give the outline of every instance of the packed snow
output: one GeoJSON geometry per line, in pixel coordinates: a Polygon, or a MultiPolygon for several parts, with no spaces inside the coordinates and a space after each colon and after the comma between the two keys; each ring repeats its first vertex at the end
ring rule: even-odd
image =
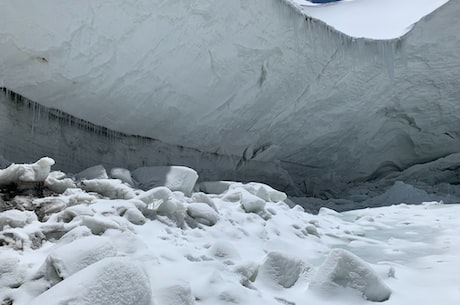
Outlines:
{"type": "Polygon", "coordinates": [[[315,215],[290,202],[285,194],[261,183],[215,182],[206,184],[208,193],[200,192],[201,185],[195,185],[189,193],[174,189],[188,190],[190,181],[184,178],[184,173],[194,173],[192,169],[171,171],[164,184],[171,180],[185,185],[173,184],[174,191],[163,184],[144,191],[132,185],[131,174],[128,170],[119,171],[115,178],[84,175],[68,175],[49,171],[54,160],[45,158],[34,164],[15,164],[0,172],[0,198],[0,300],[2,305],[83,304],[195,305],[238,304],[308,304],[351,305],[378,302],[396,305],[419,304],[460,304],[460,277],[457,271],[460,266],[460,222],[456,216],[460,211],[460,205],[446,205],[441,202],[426,202],[415,205],[402,204],[378,208],[355,210],[340,213],[324,207],[315,215]],[[51,177],[56,181],[68,179],[67,189],[56,192],[45,183],[51,177]],[[33,171],[35,179],[24,179],[21,173],[33,171]]]}

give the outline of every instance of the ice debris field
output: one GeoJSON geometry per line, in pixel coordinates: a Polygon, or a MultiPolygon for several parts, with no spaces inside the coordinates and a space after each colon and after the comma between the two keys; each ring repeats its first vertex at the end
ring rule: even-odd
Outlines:
{"type": "Polygon", "coordinates": [[[55,160],[43,158],[33,164],[13,164],[0,171],[0,301],[2,305],[109,304],[113,305],[268,304],[369,304],[374,301],[400,305],[417,304],[460,304],[460,239],[459,204],[446,205],[441,202],[427,202],[416,205],[403,204],[386,207],[351,211],[340,213],[324,208],[314,215],[291,203],[284,193],[260,183],[208,182],[195,185],[198,175],[194,170],[184,167],[141,168],[132,172],[121,168],[111,170],[109,175],[101,165],[74,175],[51,171],[55,160]]]}

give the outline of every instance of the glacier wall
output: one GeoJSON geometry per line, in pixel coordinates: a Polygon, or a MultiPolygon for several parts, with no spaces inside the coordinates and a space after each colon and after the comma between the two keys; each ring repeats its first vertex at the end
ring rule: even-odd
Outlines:
{"type": "MultiPolygon", "coordinates": [[[[193,151],[224,156],[235,161],[227,162],[229,168],[252,161],[278,165],[292,176],[296,190],[314,195],[341,193],[355,183],[394,176],[413,165],[432,161],[460,151],[459,79],[460,73],[459,0],[452,0],[416,24],[407,35],[393,40],[372,40],[348,37],[320,21],[304,15],[293,5],[281,0],[233,1],[147,1],[106,0],[95,3],[91,1],[49,0],[31,3],[25,0],[5,0],[0,3],[0,85],[44,106],[57,109],[84,120],[117,132],[156,139],[162,143],[184,146],[193,151]]],[[[74,167],[89,166],[99,158],[88,151],[89,159],[81,157],[74,167]]],[[[107,159],[130,152],[128,147],[108,148],[114,152],[107,159]]],[[[194,166],[199,171],[209,165],[208,158],[204,158],[194,166]]],[[[270,184],[278,179],[262,177],[270,184]]],[[[5,133],[3,142],[12,141],[5,133]]],[[[10,145],[10,151],[23,149],[10,145]]]]}

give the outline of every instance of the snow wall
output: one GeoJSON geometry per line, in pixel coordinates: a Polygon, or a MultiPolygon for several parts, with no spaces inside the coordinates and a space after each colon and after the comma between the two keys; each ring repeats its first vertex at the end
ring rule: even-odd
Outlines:
{"type": "MultiPolygon", "coordinates": [[[[349,37],[316,20],[304,15],[294,6],[281,0],[233,1],[139,1],[109,0],[100,2],[47,0],[36,3],[24,0],[7,0],[0,3],[0,85],[49,109],[56,109],[115,134],[123,133],[123,142],[104,133],[89,133],[81,129],[63,128],[63,122],[40,134],[32,119],[27,127],[16,119],[26,114],[5,115],[1,112],[0,154],[12,161],[35,159],[37,154],[51,155],[67,170],[77,170],[98,163],[114,163],[118,166],[150,165],[158,160],[194,167],[202,177],[243,180],[249,178],[237,170],[244,164],[251,164],[250,179],[262,181],[295,192],[327,196],[342,193],[355,184],[396,176],[415,164],[430,162],[460,151],[460,85],[460,38],[457,34],[460,24],[460,1],[452,0],[422,20],[405,36],[394,40],[379,41],[349,37]],[[129,144],[134,139],[153,139],[147,146],[129,144]],[[156,145],[166,147],[162,157],[157,157],[156,145]],[[33,129],[35,141],[16,140],[31,137],[33,129]],[[268,173],[277,168],[283,177],[268,173]],[[11,130],[22,124],[13,138],[11,130]]],[[[26,107],[9,106],[3,97],[1,105],[22,112],[26,107]]]]}

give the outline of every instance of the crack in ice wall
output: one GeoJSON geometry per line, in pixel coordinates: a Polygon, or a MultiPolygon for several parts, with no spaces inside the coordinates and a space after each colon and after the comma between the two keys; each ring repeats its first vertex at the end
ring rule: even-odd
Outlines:
{"type": "Polygon", "coordinates": [[[240,161],[257,160],[281,164],[304,193],[317,194],[329,189],[339,192],[355,181],[373,179],[397,172],[418,163],[436,159],[460,151],[459,130],[460,90],[458,84],[460,73],[459,1],[453,0],[420,21],[403,37],[391,40],[376,40],[352,38],[333,29],[322,21],[306,16],[290,4],[280,0],[261,1],[139,1],[107,0],[102,2],[49,0],[38,3],[22,0],[7,0],[0,3],[0,84],[45,106],[58,109],[85,120],[123,133],[144,136],[210,153],[225,155],[240,161]]]}

